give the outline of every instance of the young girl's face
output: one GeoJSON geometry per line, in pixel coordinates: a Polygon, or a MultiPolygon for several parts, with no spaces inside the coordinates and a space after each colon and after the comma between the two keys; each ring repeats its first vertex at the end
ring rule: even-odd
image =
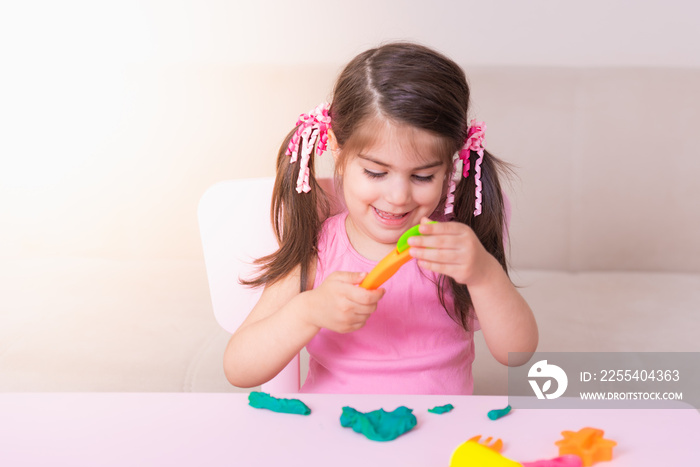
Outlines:
{"type": "Polygon", "coordinates": [[[348,160],[342,172],[344,198],[349,212],[347,224],[348,236],[355,249],[369,259],[378,260],[394,248],[398,239],[408,228],[419,223],[422,217],[431,215],[438,205],[444,189],[447,167],[435,150],[438,146],[437,137],[428,132],[410,127],[385,124],[384,128],[371,145],[354,154],[347,154],[348,160]]]}

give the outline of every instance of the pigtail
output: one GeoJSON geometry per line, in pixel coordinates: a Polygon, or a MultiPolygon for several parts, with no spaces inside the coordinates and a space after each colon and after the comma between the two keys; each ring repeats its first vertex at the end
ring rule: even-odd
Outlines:
{"type": "MultiPolygon", "coordinates": [[[[499,175],[508,175],[511,171],[507,164],[485,150],[481,165],[482,203],[482,210],[480,215],[474,215],[476,196],[475,192],[476,185],[474,176],[462,178],[455,189],[454,216],[452,220],[463,223],[471,227],[487,251],[494,256],[508,274],[504,238],[507,233],[505,226],[505,213],[504,202],[499,175]]],[[[458,283],[450,277],[442,275],[438,281],[438,294],[442,305],[447,311],[446,291],[450,291],[453,298],[453,318],[465,328],[469,329],[468,324],[473,313],[473,304],[466,285],[458,283]]],[[[478,155],[475,151],[470,151],[470,161],[471,167],[475,166],[478,155]]]]}
{"type": "MultiPolygon", "coordinates": [[[[326,193],[316,181],[314,163],[316,148],[312,152],[308,162],[310,192],[298,193],[296,189],[299,172],[304,167],[299,162],[292,163],[287,152],[290,142],[297,131],[299,126],[288,134],[278,151],[276,177],[273,189],[270,214],[274,233],[280,248],[272,254],[256,259],[254,263],[258,266],[258,274],[251,279],[238,279],[241,284],[253,287],[274,283],[291,273],[299,265],[301,269],[300,291],[306,290],[310,261],[317,256],[318,238],[322,223],[329,216],[330,208],[326,193]]],[[[297,157],[301,156],[302,147],[297,147],[297,157]]]]}

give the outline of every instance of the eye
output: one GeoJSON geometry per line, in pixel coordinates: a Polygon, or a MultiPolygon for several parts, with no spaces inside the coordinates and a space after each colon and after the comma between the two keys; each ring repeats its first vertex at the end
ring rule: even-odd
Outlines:
{"type": "Polygon", "coordinates": [[[423,176],[419,175],[413,175],[415,181],[416,180],[418,182],[431,182],[434,178],[434,174],[430,174],[432,175],[423,176]]]}
{"type": "Polygon", "coordinates": [[[374,172],[363,168],[365,175],[372,179],[378,179],[383,177],[387,173],[379,172],[374,172]]]}

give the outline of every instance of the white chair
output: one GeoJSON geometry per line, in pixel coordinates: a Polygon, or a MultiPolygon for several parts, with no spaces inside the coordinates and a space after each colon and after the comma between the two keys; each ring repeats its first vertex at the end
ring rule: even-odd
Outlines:
{"type": "MultiPolygon", "coordinates": [[[[253,289],[239,284],[238,277],[250,277],[254,271],[253,260],[276,251],[278,245],[274,236],[270,220],[270,203],[274,178],[267,178],[230,180],[215,184],[203,194],[198,207],[198,219],[213,309],[217,321],[227,331],[233,333],[242,323],[261,295],[262,288],[253,289]]],[[[298,354],[277,376],[262,386],[263,391],[273,393],[297,393],[300,387],[300,373],[298,354]]]]}

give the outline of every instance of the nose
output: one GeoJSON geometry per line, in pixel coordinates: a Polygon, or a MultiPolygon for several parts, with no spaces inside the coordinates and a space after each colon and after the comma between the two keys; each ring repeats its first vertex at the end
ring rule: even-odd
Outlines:
{"type": "Polygon", "coordinates": [[[408,205],[412,198],[410,182],[398,177],[394,179],[393,183],[387,185],[387,189],[385,196],[386,201],[393,206],[400,207],[408,205]]]}

